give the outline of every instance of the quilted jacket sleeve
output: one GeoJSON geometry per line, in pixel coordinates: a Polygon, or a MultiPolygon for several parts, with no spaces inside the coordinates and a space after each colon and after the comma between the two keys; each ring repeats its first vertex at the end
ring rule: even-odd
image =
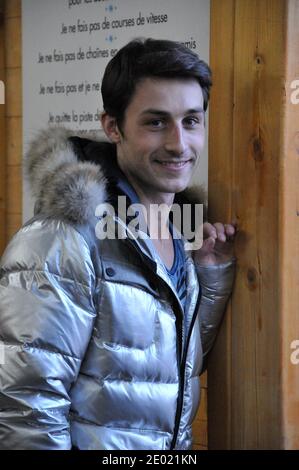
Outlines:
{"type": "Polygon", "coordinates": [[[73,228],[59,221],[50,220],[46,221],[36,221],[24,228],[14,237],[5,252],[0,265],[0,443],[0,449],[36,449],[50,450],[71,449],[71,442],[69,429],[70,389],[78,374],[91,334],[95,312],[93,301],[93,294],[95,279],[89,248],[82,236],[73,228]]]}
{"type": "Polygon", "coordinates": [[[203,371],[206,367],[206,363],[207,357],[215,341],[227,302],[231,294],[234,280],[236,260],[232,260],[222,264],[210,266],[206,266],[196,265],[196,270],[200,281],[202,294],[199,310],[200,328],[203,353],[203,360],[204,362],[203,371]]]}

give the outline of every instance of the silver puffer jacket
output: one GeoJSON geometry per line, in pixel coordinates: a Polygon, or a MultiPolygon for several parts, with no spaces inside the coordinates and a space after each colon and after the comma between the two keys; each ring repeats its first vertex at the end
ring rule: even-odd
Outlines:
{"type": "MultiPolygon", "coordinates": [[[[187,290],[186,312],[184,317],[180,301],[163,264],[148,238],[100,240],[95,236],[95,207],[109,198],[111,176],[109,144],[105,144],[101,153],[98,142],[76,137],[70,140],[71,132],[64,129],[51,129],[40,134],[29,149],[27,163],[30,180],[37,201],[36,214],[14,237],[5,251],[0,268],[0,430],[0,449],[72,449],[189,449],[192,444],[191,425],[199,404],[202,364],[214,341],[233,282],[234,261],[211,267],[197,267],[197,274],[191,257],[186,256],[187,290]],[[202,295],[199,303],[199,286],[199,275],[202,295]]],[[[124,221],[116,216],[117,223],[124,225],[124,221]]]]}

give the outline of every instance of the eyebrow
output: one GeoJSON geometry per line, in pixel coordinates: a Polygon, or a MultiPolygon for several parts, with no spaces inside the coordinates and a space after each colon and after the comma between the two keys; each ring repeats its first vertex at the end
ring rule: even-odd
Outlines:
{"type": "MultiPolygon", "coordinates": [[[[141,115],[152,114],[160,116],[169,116],[170,114],[169,112],[158,109],[151,108],[144,110],[141,114],[141,115]]],[[[184,114],[191,114],[204,113],[204,109],[201,107],[197,107],[199,108],[192,108],[186,111],[184,114]]]]}

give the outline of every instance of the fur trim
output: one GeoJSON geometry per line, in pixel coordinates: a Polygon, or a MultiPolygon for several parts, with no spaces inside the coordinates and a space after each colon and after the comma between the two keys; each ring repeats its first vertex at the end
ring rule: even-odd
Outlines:
{"type": "Polygon", "coordinates": [[[81,134],[62,127],[52,127],[45,130],[40,131],[36,138],[32,141],[26,154],[25,167],[26,175],[29,180],[33,195],[36,200],[39,212],[49,216],[57,217],[70,222],[84,224],[94,216],[96,206],[106,201],[106,181],[100,166],[89,162],[79,162],[72,145],[68,140],[69,137],[76,135],[96,140],[104,140],[102,136],[94,133],[86,134],[81,134]]]}

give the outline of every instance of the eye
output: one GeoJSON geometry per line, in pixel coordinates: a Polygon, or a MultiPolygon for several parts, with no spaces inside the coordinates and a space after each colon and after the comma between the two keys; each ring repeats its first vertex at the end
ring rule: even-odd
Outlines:
{"type": "Polygon", "coordinates": [[[164,128],[166,124],[164,120],[159,118],[160,119],[151,119],[145,122],[146,126],[150,127],[154,129],[160,129],[164,128]]]}
{"type": "Polygon", "coordinates": [[[189,116],[185,118],[184,118],[183,122],[185,126],[185,127],[190,128],[195,128],[201,125],[202,121],[202,117],[193,116],[189,116]]]}

